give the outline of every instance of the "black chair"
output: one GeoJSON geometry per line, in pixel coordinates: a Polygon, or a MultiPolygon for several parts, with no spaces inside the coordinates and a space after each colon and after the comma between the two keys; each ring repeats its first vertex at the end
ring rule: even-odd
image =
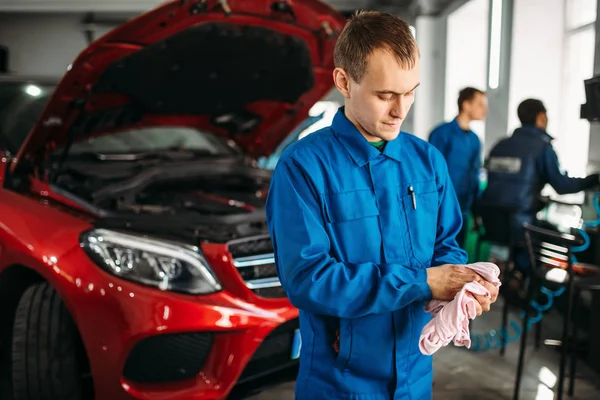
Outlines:
{"type": "MultiPolygon", "coordinates": [[[[476,261],[481,261],[481,247],[484,241],[491,244],[508,248],[509,254],[503,269],[502,282],[506,282],[512,269],[511,265],[513,264],[515,249],[518,244],[514,240],[511,227],[511,222],[518,207],[510,206],[502,206],[483,202],[479,202],[475,204],[473,211],[474,217],[478,222],[480,226],[484,226],[482,231],[481,227],[477,238],[475,255],[476,261]]],[[[508,327],[508,315],[509,303],[504,296],[502,312],[502,327],[505,332],[508,327]]],[[[505,343],[503,342],[500,348],[500,355],[505,355],[505,343]]]]}
{"type": "MultiPolygon", "coordinates": [[[[588,278],[576,279],[574,284],[573,303],[573,311],[572,338],[573,344],[571,348],[568,395],[572,397],[574,394],[574,390],[576,370],[577,350],[578,330],[580,323],[579,319],[580,315],[579,311],[581,306],[580,302],[582,293],[587,291],[591,292],[596,291],[600,291],[600,276],[596,276],[592,278],[588,278]]],[[[584,264],[585,267],[599,270],[597,266],[592,266],[588,264],[584,264]]],[[[578,266],[583,265],[578,262],[578,266]]]]}
{"type": "MultiPolygon", "coordinates": [[[[594,290],[594,280],[590,278],[579,278],[575,272],[572,257],[572,248],[583,244],[583,239],[570,234],[564,234],[557,231],[538,227],[528,224],[523,224],[526,242],[529,253],[532,269],[527,292],[527,304],[529,305],[536,295],[538,290],[541,286],[547,286],[552,290],[556,290],[561,287],[565,288],[564,296],[566,301],[566,308],[563,325],[561,345],[561,354],[558,381],[558,395],[557,400],[562,400],[563,396],[567,357],[571,356],[571,375],[569,385],[569,394],[572,395],[574,388],[575,362],[577,349],[575,345],[569,346],[569,334],[571,329],[576,327],[572,322],[574,297],[576,293],[578,300],[580,291],[589,290],[594,290]],[[566,270],[566,278],[564,282],[560,283],[549,281],[546,277],[547,272],[557,268],[566,270]]],[[[518,400],[527,340],[527,327],[530,317],[531,308],[527,306],[523,320],[518,363],[513,400],[518,400]]],[[[536,335],[536,346],[540,335],[536,335]]],[[[600,281],[595,284],[600,288],[600,281]]]]}

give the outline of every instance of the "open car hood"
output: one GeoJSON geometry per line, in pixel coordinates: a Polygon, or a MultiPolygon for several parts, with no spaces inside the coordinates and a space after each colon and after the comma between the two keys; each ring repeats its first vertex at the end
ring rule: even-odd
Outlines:
{"type": "Polygon", "coordinates": [[[317,0],[288,1],[262,0],[177,0],[168,2],[128,22],[95,41],[78,56],[60,82],[36,125],[32,130],[17,155],[13,169],[25,160],[35,163],[57,148],[82,139],[137,127],[168,125],[189,126],[223,135],[234,140],[249,156],[268,156],[308,114],[309,109],[332,88],[333,52],[336,40],[345,23],[345,18],[329,6],[317,0]]]}

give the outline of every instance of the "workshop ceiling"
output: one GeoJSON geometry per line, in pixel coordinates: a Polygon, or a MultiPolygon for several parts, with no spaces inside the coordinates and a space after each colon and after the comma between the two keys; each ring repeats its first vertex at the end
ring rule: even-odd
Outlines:
{"type": "Polygon", "coordinates": [[[351,12],[357,9],[365,9],[385,11],[400,15],[411,17],[415,17],[419,15],[437,15],[456,3],[464,4],[466,0],[461,1],[453,0],[324,0],[342,12],[351,12]]]}
{"type": "MultiPolygon", "coordinates": [[[[109,13],[113,12],[124,13],[139,13],[154,7],[165,0],[34,0],[0,0],[0,12],[80,12],[109,13]]],[[[419,15],[436,15],[453,5],[466,2],[468,0],[323,0],[347,15],[358,9],[365,9],[387,11],[411,19],[419,15]]]]}

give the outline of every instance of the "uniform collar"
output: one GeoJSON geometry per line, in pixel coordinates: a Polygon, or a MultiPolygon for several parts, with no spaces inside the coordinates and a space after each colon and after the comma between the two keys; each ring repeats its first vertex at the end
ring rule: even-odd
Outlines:
{"type": "Polygon", "coordinates": [[[471,129],[465,130],[459,125],[458,120],[458,116],[456,116],[452,121],[453,126],[459,131],[463,133],[470,133],[471,131],[471,129]]]}
{"type": "Polygon", "coordinates": [[[363,166],[374,159],[381,154],[402,163],[403,158],[402,143],[405,133],[401,132],[396,139],[387,142],[382,152],[370,144],[360,132],[346,117],[344,113],[344,108],[342,105],[339,109],[333,119],[331,126],[333,131],[339,139],[353,159],[359,166],[363,166]]]}
{"type": "Polygon", "coordinates": [[[547,142],[550,142],[555,139],[545,131],[532,125],[525,125],[521,127],[516,129],[513,135],[525,135],[536,136],[543,140],[547,142]]]}

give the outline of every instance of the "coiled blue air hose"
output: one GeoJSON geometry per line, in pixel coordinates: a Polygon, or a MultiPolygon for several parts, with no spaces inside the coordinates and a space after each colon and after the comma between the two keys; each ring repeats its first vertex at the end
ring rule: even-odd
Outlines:
{"type": "MultiPolygon", "coordinates": [[[[481,352],[500,348],[506,346],[510,343],[517,341],[520,337],[522,332],[521,323],[511,319],[507,327],[503,327],[498,331],[492,330],[484,334],[471,334],[471,338],[472,344],[470,350],[481,352]],[[511,327],[513,333],[511,336],[511,327]]],[[[554,303],[554,298],[563,294],[565,290],[564,286],[554,291],[542,286],[539,291],[545,295],[547,299],[545,304],[539,304],[536,300],[532,300],[530,304],[531,308],[536,311],[536,315],[528,319],[527,329],[528,331],[537,323],[541,321],[544,312],[550,310],[554,303]]],[[[596,220],[583,223],[583,227],[577,229],[584,241],[582,245],[572,247],[572,253],[581,252],[589,248],[590,244],[590,238],[583,228],[600,226],[600,193],[596,193],[593,199],[593,203],[597,216],[596,220]]],[[[572,254],[572,262],[577,263],[576,257],[572,254]]],[[[525,312],[521,312],[520,317],[525,318],[525,312]]]]}
{"type": "MultiPolygon", "coordinates": [[[[593,200],[593,204],[598,217],[596,220],[583,223],[583,227],[596,227],[600,225],[600,193],[596,193],[593,200]]],[[[578,228],[578,231],[584,240],[584,242],[582,245],[573,247],[571,252],[580,252],[586,250],[590,244],[590,240],[589,236],[585,230],[581,228],[578,228]]],[[[575,256],[572,256],[573,262],[577,262],[575,256]]]]}

